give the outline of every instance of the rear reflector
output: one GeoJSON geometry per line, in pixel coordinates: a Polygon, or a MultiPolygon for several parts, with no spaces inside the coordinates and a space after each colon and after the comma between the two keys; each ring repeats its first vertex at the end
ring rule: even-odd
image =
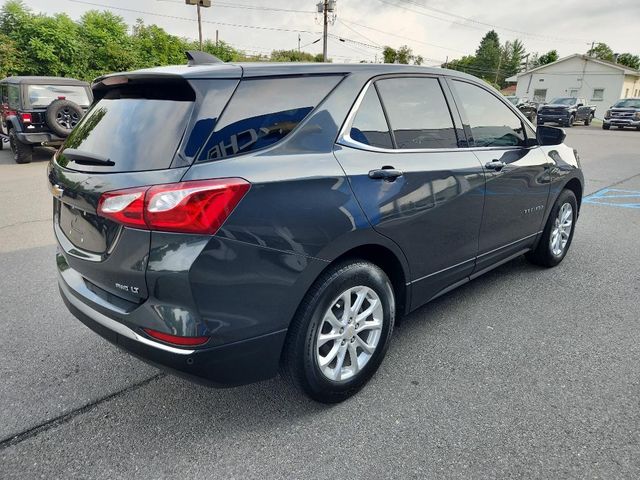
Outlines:
{"type": "Polygon", "coordinates": [[[249,189],[250,185],[246,180],[238,178],[183,182],[106,192],[99,198],[97,214],[127,226],[138,228],[160,231],[205,234],[215,234],[249,189]]]}
{"type": "Polygon", "coordinates": [[[205,344],[209,340],[208,336],[189,337],[181,336],[177,336],[153,330],[154,329],[143,328],[144,331],[151,337],[158,340],[175,345],[182,346],[197,346],[205,344]]]}

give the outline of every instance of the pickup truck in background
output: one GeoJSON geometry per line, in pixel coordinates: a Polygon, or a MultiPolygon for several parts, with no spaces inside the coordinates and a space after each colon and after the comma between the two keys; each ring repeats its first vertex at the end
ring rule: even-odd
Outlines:
{"type": "Polygon", "coordinates": [[[612,125],[620,129],[627,127],[635,128],[640,131],[640,98],[628,98],[618,100],[610,109],[606,111],[603,122],[602,128],[608,131],[612,125]]]}
{"type": "Polygon", "coordinates": [[[590,125],[595,115],[596,107],[587,105],[585,99],[573,97],[559,97],[546,104],[539,106],[537,114],[537,125],[543,125],[546,123],[555,123],[565,127],[569,127],[573,126],[575,122],[584,122],[584,125],[590,125]]]}

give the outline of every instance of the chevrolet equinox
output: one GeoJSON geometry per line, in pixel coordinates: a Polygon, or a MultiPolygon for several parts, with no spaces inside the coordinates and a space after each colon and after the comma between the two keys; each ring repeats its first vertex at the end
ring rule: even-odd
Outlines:
{"type": "Polygon", "coordinates": [[[401,65],[213,63],[215,60],[102,76],[93,83],[94,103],[49,164],[48,179],[53,196],[59,289],[66,305],[79,320],[112,343],[154,365],[215,386],[233,386],[266,379],[281,372],[312,399],[329,403],[342,401],[359,390],[376,372],[387,351],[396,318],[522,254],[538,266],[553,267],[562,261],[570,246],[582,198],[583,178],[575,150],[564,145],[564,130],[546,126],[534,127],[497,91],[472,76],[443,69],[401,65]]]}

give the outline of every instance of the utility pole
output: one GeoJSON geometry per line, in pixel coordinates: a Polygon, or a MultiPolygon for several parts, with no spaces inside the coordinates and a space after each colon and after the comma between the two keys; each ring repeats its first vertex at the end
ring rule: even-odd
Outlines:
{"type": "Polygon", "coordinates": [[[323,14],[323,62],[328,62],[328,56],[327,45],[328,37],[329,13],[335,12],[336,4],[336,0],[321,0],[317,5],[317,12],[323,14]]]}
{"type": "Polygon", "coordinates": [[[496,71],[495,82],[493,83],[497,84],[498,83],[498,79],[501,65],[502,55],[502,53],[499,57],[499,61],[498,66],[496,71]]]}
{"type": "Polygon", "coordinates": [[[327,52],[328,30],[328,0],[324,0],[323,7],[323,62],[327,62],[327,52]]]}
{"type": "Polygon", "coordinates": [[[298,35],[298,50],[299,54],[301,50],[301,37],[299,33],[298,35]]]}
{"type": "Polygon", "coordinates": [[[211,7],[211,0],[185,0],[186,5],[195,5],[197,8],[198,34],[199,32],[199,46],[201,52],[203,49],[202,23],[201,16],[201,7],[206,8],[211,7]]]}

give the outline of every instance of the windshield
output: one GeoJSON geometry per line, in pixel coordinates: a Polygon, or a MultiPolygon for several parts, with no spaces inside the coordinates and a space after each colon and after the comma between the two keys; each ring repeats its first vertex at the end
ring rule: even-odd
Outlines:
{"type": "Polygon", "coordinates": [[[563,105],[572,105],[576,103],[576,98],[572,97],[562,97],[560,98],[556,98],[551,101],[550,104],[563,105]]]}
{"type": "Polygon", "coordinates": [[[80,86],[58,85],[29,85],[27,88],[27,96],[30,107],[46,107],[54,101],[61,98],[72,101],[83,107],[89,106],[91,102],[89,97],[87,88],[80,86]]]}
{"type": "Polygon", "coordinates": [[[625,99],[617,102],[614,106],[614,107],[619,108],[636,108],[640,109],[640,99],[625,99]]]}
{"type": "Polygon", "coordinates": [[[506,98],[514,105],[517,105],[519,101],[519,97],[514,96],[510,96],[506,98]]]}

